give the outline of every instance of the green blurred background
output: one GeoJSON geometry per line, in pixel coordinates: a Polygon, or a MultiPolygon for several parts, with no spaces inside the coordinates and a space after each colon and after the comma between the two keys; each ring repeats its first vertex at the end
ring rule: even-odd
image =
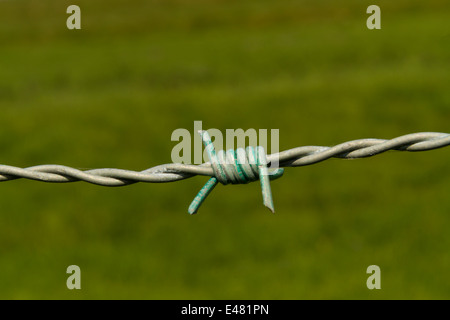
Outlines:
{"type": "MultiPolygon", "coordinates": [[[[22,167],[44,164],[63,164],[83,169],[107,167],[140,170],[171,161],[171,132],[179,127],[193,131],[193,120],[203,120],[203,128],[280,129],[280,150],[303,145],[331,145],[359,138],[390,138],[413,132],[427,131],[450,132],[450,4],[448,0],[414,1],[241,1],[184,0],[158,1],[94,1],[4,0],[0,2],[0,142],[2,163],[22,167]],[[82,31],[66,29],[66,9],[72,3],[82,7],[82,31]],[[373,3],[381,6],[382,30],[366,29],[366,8],[373,3]]],[[[334,159],[312,166],[288,169],[283,178],[272,183],[276,212],[275,216],[262,206],[259,183],[242,186],[218,186],[195,217],[187,214],[187,206],[206,180],[205,176],[168,184],[138,184],[121,188],[108,188],[82,183],[56,185],[20,180],[0,184],[0,299],[412,299],[450,299],[450,183],[449,148],[420,153],[391,152],[368,159],[348,161],[334,159]],[[66,268],[73,263],[81,267],[81,290],[66,289],[66,268]],[[381,290],[366,289],[366,268],[373,263],[381,267],[381,290]]]]}

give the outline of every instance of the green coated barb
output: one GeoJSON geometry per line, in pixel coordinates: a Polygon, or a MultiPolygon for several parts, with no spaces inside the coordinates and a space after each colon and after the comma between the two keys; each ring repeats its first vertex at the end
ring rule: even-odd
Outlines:
{"type": "Polygon", "coordinates": [[[198,193],[190,205],[188,211],[191,214],[195,214],[206,198],[219,182],[225,185],[229,183],[236,184],[243,184],[254,181],[260,180],[264,205],[274,213],[274,208],[272,194],[270,184],[270,180],[274,180],[282,176],[284,172],[283,168],[272,169],[268,169],[266,155],[264,148],[260,146],[256,148],[250,146],[245,150],[240,148],[236,150],[229,150],[225,153],[222,149],[216,153],[215,148],[207,131],[199,131],[210,161],[215,176],[210,178],[198,193]]]}
{"type": "Polygon", "coordinates": [[[197,213],[198,210],[201,205],[206,198],[208,196],[218,183],[218,181],[215,177],[211,177],[201,189],[191,203],[188,210],[189,214],[193,214],[197,213]]]}

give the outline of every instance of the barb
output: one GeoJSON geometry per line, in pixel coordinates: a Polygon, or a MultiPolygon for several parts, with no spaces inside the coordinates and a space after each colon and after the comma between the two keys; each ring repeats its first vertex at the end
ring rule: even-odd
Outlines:
{"type": "Polygon", "coordinates": [[[270,184],[269,180],[275,180],[283,175],[285,169],[267,169],[267,159],[265,151],[263,147],[247,147],[246,150],[240,148],[236,150],[228,150],[226,153],[222,150],[216,153],[214,146],[207,131],[199,131],[206,149],[214,174],[199,192],[192,202],[188,210],[189,214],[195,214],[202,203],[219,182],[225,185],[229,183],[236,184],[245,184],[259,179],[261,184],[263,200],[264,205],[274,213],[274,208],[270,184]]]}
{"type": "MultiPolygon", "coordinates": [[[[174,164],[165,164],[153,167],[143,171],[135,171],[119,169],[96,169],[84,171],[61,165],[44,165],[22,168],[5,165],[0,165],[0,182],[23,178],[45,182],[62,183],[81,181],[103,186],[123,186],[133,184],[138,182],[157,183],[172,182],[190,178],[196,175],[208,176],[217,178],[211,163],[207,162],[200,165],[174,164]]],[[[349,141],[332,147],[316,146],[304,146],[288,150],[275,154],[267,155],[268,164],[275,159],[279,160],[280,167],[293,167],[311,165],[331,158],[352,159],[370,157],[389,150],[408,151],[412,152],[432,150],[450,145],[450,133],[423,132],[405,135],[390,140],[380,139],[364,139],[349,141]]]]}

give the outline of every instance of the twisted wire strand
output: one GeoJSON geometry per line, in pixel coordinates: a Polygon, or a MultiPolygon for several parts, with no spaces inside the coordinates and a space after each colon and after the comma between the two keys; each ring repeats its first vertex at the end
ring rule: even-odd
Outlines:
{"type": "MultiPolygon", "coordinates": [[[[21,168],[5,165],[0,165],[0,182],[23,178],[45,182],[62,183],[81,181],[103,186],[123,186],[133,184],[138,182],[157,183],[172,182],[190,178],[196,175],[209,176],[215,176],[210,162],[199,165],[177,164],[164,164],[141,171],[135,171],[111,168],[86,170],[85,171],[62,165],[42,165],[25,168],[21,168]]],[[[423,132],[405,135],[390,140],[380,139],[362,139],[345,142],[332,147],[316,146],[304,146],[291,149],[276,154],[266,155],[269,163],[278,160],[280,167],[293,167],[311,165],[331,158],[352,159],[370,157],[389,150],[408,151],[414,152],[432,150],[450,145],[450,133],[423,132]]]]}

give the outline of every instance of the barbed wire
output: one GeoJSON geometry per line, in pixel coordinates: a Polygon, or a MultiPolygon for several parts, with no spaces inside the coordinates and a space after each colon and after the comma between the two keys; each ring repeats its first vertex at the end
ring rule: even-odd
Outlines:
{"type": "MultiPolygon", "coordinates": [[[[55,183],[65,183],[81,181],[103,186],[125,186],[139,182],[156,183],[162,183],[178,181],[198,175],[217,178],[217,171],[210,161],[199,165],[181,164],[172,163],[160,165],[141,171],[136,171],[111,168],[83,170],[61,165],[41,165],[25,168],[4,165],[0,165],[0,182],[14,180],[22,178],[44,182],[55,183]]],[[[267,166],[276,161],[280,167],[293,167],[311,165],[331,158],[352,159],[370,157],[391,150],[416,152],[432,150],[450,145],[450,133],[422,132],[404,135],[390,140],[382,139],[362,139],[345,142],[331,147],[319,146],[302,146],[266,156],[267,166]]]]}
{"type": "MultiPolygon", "coordinates": [[[[85,171],[62,165],[40,165],[26,168],[22,168],[6,165],[0,165],[0,182],[15,180],[21,178],[53,183],[64,183],[82,181],[103,186],[124,186],[139,182],[156,183],[172,182],[190,178],[196,175],[209,176],[214,176],[214,172],[209,161],[200,165],[180,164],[163,164],[141,171],[136,171],[110,168],[85,170],[85,171]]],[[[426,151],[443,147],[450,145],[450,133],[424,132],[405,135],[390,140],[380,139],[362,139],[350,141],[332,147],[318,146],[304,146],[291,149],[274,154],[267,155],[268,163],[277,158],[281,167],[293,167],[311,165],[331,158],[352,159],[363,158],[373,156],[389,150],[408,151],[426,151]]]]}

